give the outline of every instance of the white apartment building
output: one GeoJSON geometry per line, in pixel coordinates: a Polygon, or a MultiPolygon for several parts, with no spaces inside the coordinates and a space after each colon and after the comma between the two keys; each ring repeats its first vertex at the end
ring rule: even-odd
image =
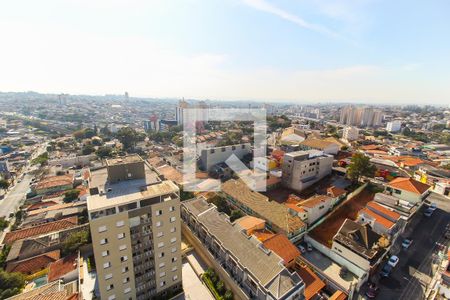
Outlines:
{"type": "Polygon", "coordinates": [[[229,157],[233,154],[241,160],[247,154],[251,153],[251,143],[246,143],[244,144],[240,144],[228,146],[207,148],[208,149],[202,149],[200,155],[200,161],[202,166],[204,170],[208,171],[217,164],[225,162],[229,157]]]}
{"type": "Polygon", "coordinates": [[[307,151],[299,151],[287,153],[284,155],[282,169],[282,181],[283,185],[295,190],[300,191],[310,186],[324,177],[332,173],[333,156],[325,154],[322,151],[312,150],[307,151]]]}
{"type": "Polygon", "coordinates": [[[180,210],[179,189],[172,181],[162,181],[139,156],[134,155],[122,158],[107,160],[107,167],[92,172],[90,183],[90,194],[87,201],[93,248],[97,269],[100,297],[108,300],[121,299],[142,300],[140,299],[169,298],[182,290],[181,246],[180,210]]]}
{"type": "Polygon", "coordinates": [[[387,131],[390,132],[396,132],[400,131],[402,123],[400,120],[394,120],[392,121],[387,123],[386,128],[387,131]]]}
{"type": "Polygon", "coordinates": [[[359,131],[358,128],[351,126],[346,126],[343,131],[343,139],[344,139],[348,141],[352,141],[357,140],[359,135],[359,131]]]}

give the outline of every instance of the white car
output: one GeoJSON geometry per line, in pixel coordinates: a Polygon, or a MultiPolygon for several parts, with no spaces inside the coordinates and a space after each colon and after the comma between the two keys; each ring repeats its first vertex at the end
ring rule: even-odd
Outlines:
{"type": "Polygon", "coordinates": [[[435,203],[431,203],[431,205],[429,205],[428,209],[432,211],[435,211],[437,208],[437,204],[435,203]]]}
{"type": "Polygon", "coordinates": [[[399,258],[396,256],[394,255],[390,257],[388,261],[388,263],[390,266],[395,267],[398,263],[399,262],[399,258]]]}
{"type": "Polygon", "coordinates": [[[407,249],[409,248],[412,243],[412,239],[404,239],[402,243],[402,248],[406,250],[407,249]]]}

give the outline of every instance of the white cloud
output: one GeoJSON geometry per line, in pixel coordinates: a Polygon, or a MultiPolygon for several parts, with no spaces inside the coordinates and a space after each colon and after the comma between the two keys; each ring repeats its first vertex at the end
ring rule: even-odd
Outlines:
{"type": "Polygon", "coordinates": [[[264,0],[242,0],[244,4],[245,4],[255,9],[268,13],[272,14],[295,24],[306,29],[310,30],[336,38],[342,38],[339,34],[321,25],[312,23],[305,20],[300,17],[280,8],[277,7],[264,0]]]}

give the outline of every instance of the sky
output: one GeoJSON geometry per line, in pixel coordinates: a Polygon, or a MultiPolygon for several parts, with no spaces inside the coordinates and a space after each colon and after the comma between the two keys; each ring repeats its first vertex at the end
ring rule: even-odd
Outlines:
{"type": "Polygon", "coordinates": [[[163,98],[187,98],[219,100],[243,100],[309,102],[348,102],[405,104],[450,104],[450,0],[170,0],[6,0],[0,2],[0,91],[34,91],[48,93],[91,94],[123,94],[126,90],[131,96],[163,98]]]}

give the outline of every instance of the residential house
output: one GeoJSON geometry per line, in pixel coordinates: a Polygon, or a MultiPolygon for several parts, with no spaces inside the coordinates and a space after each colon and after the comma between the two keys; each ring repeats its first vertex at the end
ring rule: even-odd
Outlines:
{"type": "Polygon", "coordinates": [[[194,233],[204,247],[224,269],[249,298],[260,299],[303,299],[304,283],[296,272],[291,273],[283,264],[283,259],[274,252],[267,248],[253,236],[248,237],[236,223],[232,224],[227,216],[218,212],[214,205],[206,202],[202,197],[182,202],[181,207],[181,215],[190,232],[194,233]]]}
{"type": "Polygon", "coordinates": [[[74,179],[73,175],[69,175],[54,176],[45,178],[37,183],[33,188],[34,192],[38,195],[42,195],[69,190],[74,188],[74,179]]]}
{"type": "Polygon", "coordinates": [[[398,177],[389,182],[386,187],[386,192],[391,195],[414,204],[422,202],[429,193],[430,187],[429,185],[423,183],[411,178],[398,177]]]}
{"type": "Polygon", "coordinates": [[[267,229],[277,232],[280,232],[286,235],[290,240],[294,242],[299,240],[306,230],[306,224],[297,216],[292,216],[288,208],[285,206],[274,201],[270,201],[269,198],[261,194],[250,189],[245,183],[240,180],[231,179],[222,184],[222,189],[221,193],[232,206],[241,210],[245,213],[265,220],[267,229]]]}
{"type": "Polygon", "coordinates": [[[61,251],[57,250],[52,251],[29,258],[18,261],[12,261],[8,262],[6,266],[5,271],[10,272],[19,272],[25,275],[30,275],[40,271],[46,269],[50,263],[54,262],[60,258],[60,252],[61,251]]]}
{"type": "Polygon", "coordinates": [[[249,236],[253,234],[253,232],[260,230],[264,230],[265,226],[265,221],[262,219],[247,215],[236,220],[235,219],[235,223],[241,227],[246,233],[249,236]]]}
{"type": "Polygon", "coordinates": [[[376,267],[386,252],[386,248],[389,242],[379,234],[372,230],[367,224],[363,225],[349,219],[346,219],[335,236],[333,237],[332,250],[334,253],[343,258],[348,262],[356,266],[365,271],[371,271],[376,267]]]}
{"type": "Polygon", "coordinates": [[[322,151],[326,154],[336,155],[339,151],[340,147],[338,144],[321,139],[307,139],[299,144],[302,150],[317,150],[322,151]]]}
{"type": "Polygon", "coordinates": [[[264,247],[271,250],[277,254],[278,256],[282,258],[284,266],[288,268],[294,267],[296,260],[301,254],[297,247],[283,234],[276,234],[271,237],[263,241],[264,247]]]}

